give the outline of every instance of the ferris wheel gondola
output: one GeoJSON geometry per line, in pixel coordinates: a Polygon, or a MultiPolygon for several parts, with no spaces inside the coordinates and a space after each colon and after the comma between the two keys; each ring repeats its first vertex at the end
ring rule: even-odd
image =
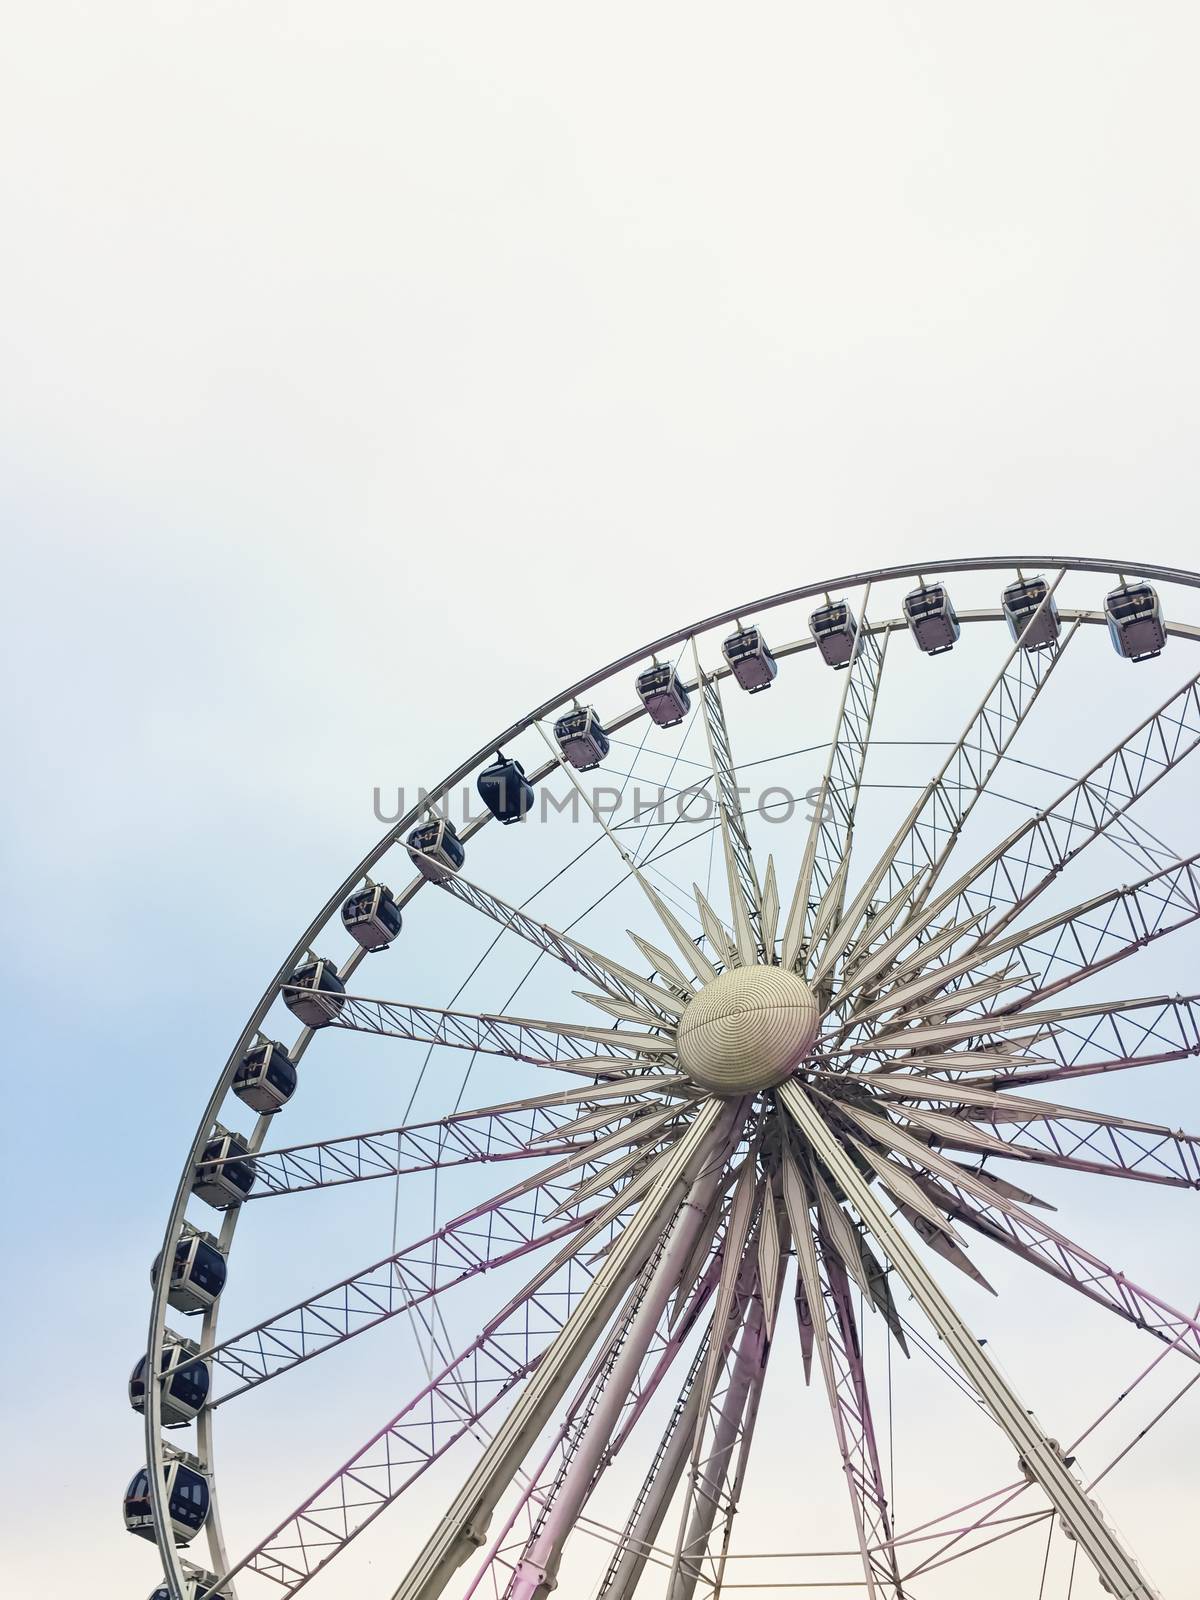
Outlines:
{"type": "Polygon", "coordinates": [[[343,926],[358,945],[368,952],[375,953],[387,948],[402,930],[402,916],[391,890],[382,884],[368,883],[348,897],[343,905],[341,915],[343,926]]]}
{"type": "Polygon", "coordinates": [[[483,769],[477,780],[477,791],[493,818],[506,826],[523,820],[534,804],[534,787],[528,782],[523,765],[514,759],[508,759],[498,752],[496,760],[483,769]]]}
{"type": "Polygon", "coordinates": [[[1029,579],[1019,576],[1017,580],[1006,587],[1003,593],[1002,605],[1012,639],[1027,650],[1040,650],[1056,643],[1061,633],[1061,621],[1056,603],[1045,579],[1040,576],[1029,579]]]}
{"type": "Polygon", "coordinates": [[[679,725],[690,710],[691,704],[690,696],[673,663],[655,661],[640,674],[636,681],[636,692],[649,717],[659,728],[669,728],[679,725]]]}
{"type": "Polygon", "coordinates": [[[460,871],[465,863],[466,850],[449,818],[434,817],[411,830],[407,840],[408,853],[417,870],[426,881],[438,884],[460,871]]]}
{"type": "Polygon", "coordinates": [[[1106,597],[1105,608],[1111,642],[1119,655],[1136,663],[1157,657],[1166,646],[1166,632],[1160,603],[1154,588],[1148,583],[1123,583],[1106,597]]]}
{"type": "MultiPolygon", "coordinates": [[[[168,1276],[167,1301],[175,1309],[189,1315],[201,1314],[209,1310],[223,1290],[227,1275],[227,1257],[215,1237],[186,1223],[174,1247],[171,1271],[168,1276]]],[[[161,1251],[151,1270],[151,1287],[157,1287],[162,1257],[161,1251]]]]}
{"type": "MultiPolygon", "coordinates": [[[[161,1352],[159,1370],[162,1381],[160,1387],[163,1425],[167,1427],[183,1427],[194,1421],[204,1407],[211,1390],[211,1367],[199,1354],[199,1346],[194,1341],[175,1335],[168,1335],[161,1352]]],[[[145,1402],[147,1358],[143,1355],[137,1362],[129,1379],[128,1389],[131,1408],[140,1413],[144,1412],[145,1402]]]]}
{"type": "MultiPolygon", "coordinates": [[[[210,1492],[207,1478],[195,1457],[172,1450],[162,1465],[163,1492],[173,1544],[178,1547],[190,1544],[203,1528],[210,1511],[210,1492]]],[[[144,1466],[136,1472],[125,1493],[123,1507],[126,1529],[139,1537],[154,1541],[158,1536],[150,1485],[150,1474],[144,1466]]]]}
{"type": "Polygon", "coordinates": [[[260,1039],[246,1050],[237,1068],[231,1084],[232,1093],[251,1109],[261,1114],[269,1114],[282,1108],[295,1092],[298,1079],[296,1068],[285,1046],[277,1041],[260,1039]]]}

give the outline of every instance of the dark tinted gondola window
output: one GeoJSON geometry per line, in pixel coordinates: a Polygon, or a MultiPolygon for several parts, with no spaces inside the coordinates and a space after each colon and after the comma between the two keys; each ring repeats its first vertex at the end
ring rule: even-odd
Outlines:
{"type": "Polygon", "coordinates": [[[266,1072],[267,1081],[277,1088],[289,1090],[294,1087],[295,1077],[294,1071],[287,1069],[273,1059],[268,1065],[266,1072]]]}
{"type": "Polygon", "coordinates": [[[171,1393],[184,1404],[202,1405],[207,1396],[209,1388],[209,1376],[206,1368],[200,1362],[171,1377],[170,1386],[171,1393]]]}
{"type": "Polygon", "coordinates": [[[198,1246],[191,1276],[197,1286],[209,1292],[219,1292],[225,1281],[226,1270],[224,1260],[217,1250],[201,1242],[198,1246]]]}

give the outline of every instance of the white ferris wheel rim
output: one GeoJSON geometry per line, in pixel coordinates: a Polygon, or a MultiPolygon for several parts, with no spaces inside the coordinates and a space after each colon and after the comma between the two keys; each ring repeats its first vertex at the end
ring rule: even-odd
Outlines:
{"type": "MultiPolygon", "coordinates": [[[[779,609],[831,593],[851,595],[875,585],[932,574],[1044,572],[1059,575],[1072,572],[1200,589],[1200,573],[1141,562],[1044,555],[955,558],[906,563],[823,579],[737,605],[677,629],[627,653],[542,702],[471,754],[388,828],[314,916],[267,986],[239,1035],[200,1118],[183,1166],[163,1235],[161,1261],[170,1261],[182,1232],[195,1169],[231,1089],[235,1073],[282,988],[348,896],[422,817],[520,734],[575,703],[593,689],[673,648],[748,616],[756,619],[779,609]]],[[[160,1271],[153,1289],[146,1350],[145,1437],[151,1496],[166,1585],[174,1600],[185,1600],[185,1576],[178,1551],[167,1529],[162,1467],[170,1446],[163,1434],[157,1360],[165,1335],[169,1273],[160,1271]]],[[[218,1498],[214,1481],[209,1532],[224,1573],[230,1567],[221,1536],[218,1498]]],[[[1003,610],[993,607],[958,612],[963,625],[1003,623],[1003,610]]],[[[1063,622],[1103,627],[1107,620],[1102,610],[1063,609],[1063,622]]],[[[198,1420],[200,1456],[212,1461],[211,1407],[206,1407],[198,1420]]],[[[1200,624],[1166,621],[1167,636],[1200,643],[1200,624]]],[[[864,624],[863,634],[884,637],[907,626],[901,617],[864,624]]],[[[778,660],[815,649],[815,640],[804,638],[773,650],[778,660]]],[[[227,1249],[235,1233],[239,1212],[236,1206],[225,1213],[220,1242],[227,1249]]],[[[606,724],[614,732],[647,715],[640,704],[606,724]]],[[[428,881],[420,875],[395,895],[403,907],[428,881]]],[[[202,1325],[205,1348],[214,1341],[219,1300],[202,1325]]],[[[459,832],[464,842],[494,819],[485,813],[459,832]]],[[[270,1120],[269,1114],[259,1117],[251,1150],[259,1149],[270,1120]]],[[[722,681],[731,671],[724,662],[718,669],[705,669],[704,678],[722,681]]],[[[302,1056],[314,1030],[303,1029],[292,1059],[302,1056]]],[[[564,762],[560,755],[530,776],[536,781],[564,762]]],[[[341,970],[348,976],[366,952],[357,949],[341,970]]]]}

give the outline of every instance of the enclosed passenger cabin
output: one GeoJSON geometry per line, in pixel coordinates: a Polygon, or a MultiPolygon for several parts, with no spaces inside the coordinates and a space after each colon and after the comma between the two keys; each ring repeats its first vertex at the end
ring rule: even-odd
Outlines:
{"type": "Polygon", "coordinates": [[[450,820],[435,817],[411,830],[406,842],[410,856],[421,875],[434,884],[440,883],[460,871],[465,861],[465,849],[450,820]]]}
{"type": "Polygon", "coordinates": [[[903,609],[911,632],[920,649],[930,656],[950,651],[961,632],[958,619],[945,586],[941,584],[926,585],[922,583],[921,587],[909,594],[904,600],[903,609]]]}
{"type": "Polygon", "coordinates": [[[232,1084],[233,1093],[252,1109],[261,1114],[273,1113],[282,1107],[291,1097],[297,1085],[297,1069],[285,1047],[277,1041],[261,1040],[247,1051],[237,1069],[232,1084]]]}
{"type": "Polygon", "coordinates": [[[660,663],[656,661],[642,672],[636,680],[636,691],[651,720],[662,729],[680,724],[690,709],[690,696],[680,680],[674,664],[660,663]]]}
{"type": "MultiPolygon", "coordinates": [[[[194,1457],[178,1455],[164,1462],[165,1497],[171,1530],[177,1546],[187,1546],[203,1528],[210,1510],[210,1493],[208,1480],[194,1457]]],[[[155,1533],[148,1468],[142,1467],[134,1476],[125,1493],[123,1507],[125,1525],[128,1531],[151,1541],[155,1540],[155,1533]]]]}
{"type": "Polygon", "coordinates": [[[751,693],[757,693],[769,687],[778,672],[777,662],[768,648],[760,629],[754,626],[740,627],[724,641],[722,648],[724,656],[736,680],[742,688],[751,693]]]}
{"type": "Polygon", "coordinates": [[[296,968],[283,991],[284,1004],[304,1026],[315,1029],[325,1026],[337,1016],[344,1004],[345,986],[338,974],[337,966],[327,959],[313,956],[296,968]]]}
{"type": "Polygon", "coordinates": [[[1147,583],[1124,583],[1107,596],[1105,606],[1109,634],[1114,648],[1125,659],[1136,662],[1157,657],[1165,647],[1167,636],[1160,603],[1156,591],[1147,583]]]}
{"type": "Polygon", "coordinates": [[[595,769],[609,752],[610,740],[594,708],[576,706],[573,710],[557,720],[554,726],[554,734],[564,758],[577,770],[584,771],[595,769]]]}
{"type": "Polygon", "coordinates": [[[192,1191],[195,1196],[218,1209],[227,1210],[241,1204],[252,1190],[255,1178],[255,1164],[245,1139],[218,1124],[204,1149],[193,1180],[192,1191]]]}
{"type": "Polygon", "coordinates": [[[812,613],[809,620],[810,632],[824,661],[836,670],[847,668],[861,649],[858,621],[846,601],[836,601],[819,608],[812,613]]]}
{"type": "MultiPolygon", "coordinates": [[[[161,1389],[161,1417],[164,1427],[178,1427],[190,1423],[205,1406],[211,1387],[211,1368],[207,1360],[197,1359],[199,1347],[192,1341],[168,1333],[160,1354],[160,1373],[164,1380],[161,1389]]],[[[145,1379],[147,1363],[144,1354],[136,1364],[128,1383],[130,1405],[139,1413],[144,1412],[146,1388],[145,1379]]]]}
{"type": "Polygon", "coordinates": [[[353,939],[368,952],[375,952],[385,949],[400,932],[402,924],[401,912],[391,892],[385,885],[369,883],[351,894],[342,907],[341,916],[344,926],[353,939]]]}
{"type": "Polygon", "coordinates": [[[518,822],[529,812],[534,802],[534,789],[527,779],[522,764],[517,760],[504,757],[503,752],[497,752],[497,759],[481,771],[477,780],[477,790],[484,804],[495,819],[506,825],[518,822]]]}
{"type": "MultiPolygon", "coordinates": [[[[171,1269],[168,1302],[175,1309],[186,1314],[200,1314],[215,1302],[225,1285],[227,1274],[227,1262],[215,1239],[185,1223],[183,1233],[177,1243],[171,1269]]],[[[156,1282],[161,1260],[161,1251],[151,1268],[151,1284],[156,1282]]]]}
{"type": "MultiPolygon", "coordinates": [[[[232,1600],[232,1589],[218,1587],[218,1579],[213,1573],[194,1567],[185,1568],[183,1594],[185,1600],[232,1600]]],[[[170,1590],[164,1585],[154,1590],[148,1600],[171,1600],[170,1590]]]]}
{"type": "Polygon", "coordinates": [[[1027,651],[1040,650],[1056,642],[1061,634],[1061,622],[1058,610],[1046,580],[1040,576],[1028,579],[1021,577],[1004,589],[1002,604],[1011,637],[1027,651]]]}

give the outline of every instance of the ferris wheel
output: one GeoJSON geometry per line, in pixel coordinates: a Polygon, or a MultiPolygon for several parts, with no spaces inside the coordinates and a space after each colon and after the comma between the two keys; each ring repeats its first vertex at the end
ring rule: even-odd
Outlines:
{"type": "Polygon", "coordinates": [[[796,588],[675,630],[538,706],[405,808],[314,917],[272,979],[231,1052],[190,1144],[155,1266],[148,1345],[129,1382],[147,1453],[124,1498],[126,1527],[159,1547],[164,1600],[372,1592],[364,1566],[340,1589],[336,1561],[373,1543],[369,1580],[383,1600],[538,1600],[552,1591],[611,1600],[842,1591],[881,1600],[938,1600],[1009,1548],[1030,1552],[1006,1593],[1044,1595],[1053,1548],[1082,1592],[1148,1600],[1158,1593],[1097,1490],[1109,1463],[1088,1451],[1143,1380],[1193,1382],[1200,1355],[1200,1299],[1154,1292],[1105,1256],[1113,1188],[1175,1206],[1200,1183],[1200,1141],[1163,1118],[1159,1077],[1200,1052],[1200,994],[1182,993],[1200,921],[1200,857],[1166,843],[1200,738],[1200,624],[1192,572],[1032,556],[895,567],[796,588]],[[1120,1329],[1139,1354],[1100,1383],[1093,1422],[1076,1436],[1022,1394],[979,1329],[979,1308],[994,1305],[1069,1383],[1080,1354],[1053,1336],[1055,1308],[1120,1329]],[[835,1530],[787,1499],[761,1519],[777,1542],[742,1551],[737,1533],[768,1493],[752,1446],[782,1414],[824,1447],[842,1521],[835,1530]],[[894,1419],[919,1371],[929,1371],[969,1420],[925,1410],[921,1480],[958,1496],[914,1512],[894,1419]],[[322,1439],[379,1407],[331,1467],[310,1468],[300,1430],[277,1471],[266,1404],[321,1417],[322,1439]],[[1002,1481],[974,1482],[969,1445],[935,1484],[944,1438],[970,1426],[1002,1481]],[[341,1269],[262,1299],[339,1255],[341,1269]],[[352,1132],[360,1092],[370,1132],[352,1132]],[[307,1470],[308,1492],[280,1497],[307,1470]]]}

